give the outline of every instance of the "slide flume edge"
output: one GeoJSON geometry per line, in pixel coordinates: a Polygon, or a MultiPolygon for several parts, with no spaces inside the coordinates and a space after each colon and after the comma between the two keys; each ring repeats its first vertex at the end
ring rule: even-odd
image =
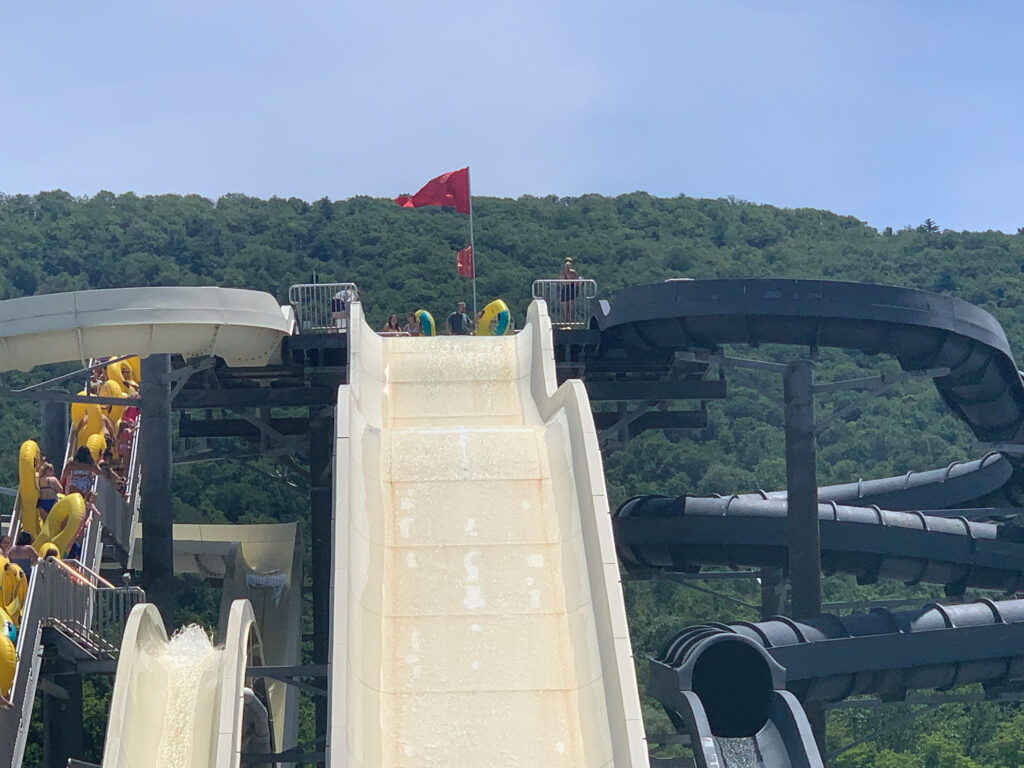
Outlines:
{"type": "Polygon", "coordinates": [[[153,604],[143,603],[133,609],[126,626],[114,684],[102,765],[106,768],[238,768],[240,760],[245,692],[245,673],[251,648],[259,655],[259,641],[252,607],[246,600],[236,600],[233,604],[223,648],[215,648],[200,627],[189,627],[168,639],[160,613],[153,604]]]}
{"type": "Polygon", "coordinates": [[[381,338],[364,323],[360,304],[351,305],[350,384],[340,388],[336,423],[335,562],[332,583],[332,665],[329,758],[335,766],[400,766],[431,759],[453,766],[486,764],[529,765],[647,766],[648,759],[597,438],[584,387],[575,380],[557,388],[550,325],[544,304],[533,303],[524,330],[512,337],[381,338]]]}

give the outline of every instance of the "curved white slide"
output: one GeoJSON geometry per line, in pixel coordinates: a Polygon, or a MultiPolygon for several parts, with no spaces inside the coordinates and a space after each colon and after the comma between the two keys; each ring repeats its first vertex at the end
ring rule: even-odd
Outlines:
{"type": "Polygon", "coordinates": [[[130,353],[143,357],[156,353],[181,354],[187,358],[203,355],[219,355],[229,366],[266,365],[279,355],[281,339],[295,331],[294,317],[290,307],[281,307],[272,295],[258,291],[212,287],[156,287],[80,291],[18,298],[0,302],[0,371],[28,370],[38,365],[130,353]]]}
{"type": "MultiPolygon", "coordinates": [[[[223,580],[220,625],[222,635],[226,634],[232,606],[237,599],[249,599],[260,631],[265,664],[283,666],[300,664],[301,630],[302,539],[298,523],[288,523],[237,525],[176,523],[173,527],[175,573],[223,580]]],[[[276,746],[280,751],[296,745],[297,738],[298,697],[296,687],[269,678],[265,682],[276,746]]],[[[131,565],[132,570],[141,571],[143,566],[141,545],[136,547],[131,565]]],[[[140,522],[136,528],[136,540],[142,542],[145,528],[140,522]]]]}
{"type": "Polygon", "coordinates": [[[597,438],[585,390],[578,380],[556,387],[551,329],[544,303],[533,303],[523,332],[511,337],[381,338],[365,324],[359,303],[351,307],[350,384],[339,390],[337,424],[329,764],[337,768],[459,767],[636,768],[649,765],[597,438]]]}
{"type": "Polygon", "coordinates": [[[237,600],[232,606],[224,648],[215,648],[199,627],[190,627],[168,640],[159,612],[152,604],[139,604],[130,614],[122,642],[112,698],[102,765],[107,768],[237,768],[240,764],[245,672],[255,631],[254,614],[247,600],[237,600]]]}

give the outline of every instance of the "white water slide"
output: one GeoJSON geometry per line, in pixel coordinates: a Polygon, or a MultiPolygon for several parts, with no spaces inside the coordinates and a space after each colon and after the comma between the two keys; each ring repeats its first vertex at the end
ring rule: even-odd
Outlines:
{"type": "Polygon", "coordinates": [[[272,295],[257,291],[211,287],[157,287],[81,291],[19,298],[0,302],[0,371],[25,370],[44,364],[128,354],[144,357],[154,353],[179,354],[187,358],[212,354],[223,358],[229,366],[266,365],[280,355],[280,340],[294,331],[295,325],[291,307],[281,307],[272,295]]]}
{"type": "Polygon", "coordinates": [[[259,663],[259,642],[252,608],[247,600],[236,600],[231,608],[224,648],[215,648],[200,627],[192,626],[168,640],[159,611],[151,603],[135,606],[126,625],[115,679],[103,759],[104,768],[203,768],[207,766],[234,768],[240,765],[241,736],[247,697],[244,686],[246,668],[251,652],[259,663]]]}
{"type": "Polygon", "coordinates": [[[359,303],[352,305],[349,384],[338,393],[329,762],[335,768],[561,768],[641,768],[648,759],[597,438],[585,389],[577,380],[556,387],[551,327],[543,303],[533,303],[523,332],[509,337],[381,338],[364,323],[359,303]]]}
{"type": "MultiPolygon", "coordinates": [[[[29,370],[39,365],[125,354],[179,354],[187,358],[211,354],[221,357],[229,366],[266,365],[279,360],[281,340],[295,331],[292,308],[280,306],[272,295],[262,292],[212,287],[158,287],[86,291],[19,298],[0,302],[0,371],[29,370]]],[[[227,747],[240,741],[237,693],[243,680],[253,614],[249,604],[239,602],[232,611],[226,646],[220,655],[214,678],[203,677],[203,686],[213,685],[223,694],[212,705],[217,714],[216,734],[204,732],[196,723],[210,729],[205,714],[194,724],[196,746],[185,762],[152,759],[153,739],[161,743],[183,736],[174,729],[174,713],[181,709],[168,692],[175,689],[157,681],[179,682],[171,672],[181,661],[180,644],[169,653],[159,652],[163,625],[153,606],[141,607],[133,614],[115,688],[115,709],[110,723],[105,765],[132,766],[238,766],[239,746],[227,747]],[[209,755],[209,760],[193,761],[191,754],[209,755]],[[229,736],[225,728],[236,728],[229,736]]],[[[19,765],[38,675],[37,650],[20,647],[13,709],[0,710],[0,734],[6,738],[0,753],[13,744],[12,765],[19,765]]]]}

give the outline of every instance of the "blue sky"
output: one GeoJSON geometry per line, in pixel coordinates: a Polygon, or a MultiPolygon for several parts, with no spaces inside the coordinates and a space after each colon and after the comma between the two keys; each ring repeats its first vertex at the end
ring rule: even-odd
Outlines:
{"type": "Polygon", "coordinates": [[[817,207],[897,229],[933,218],[942,228],[1013,231],[1024,224],[1024,176],[1022,4],[1013,3],[721,0],[592,0],[287,2],[23,2],[7,7],[0,27],[0,191],[10,194],[61,188],[80,195],[99,191],[297,196],[308,200],[412,192],[434,175],[470,164],[474,194],[491,196],[617,194],[643,190],[658,196],[734,197],[786,207],[817,207]]]}

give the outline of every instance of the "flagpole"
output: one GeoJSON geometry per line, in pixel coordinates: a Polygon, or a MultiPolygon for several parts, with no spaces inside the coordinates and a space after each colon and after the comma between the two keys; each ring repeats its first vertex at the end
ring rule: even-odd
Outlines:
{"type": "Polygon", "coordinates": [[[472,258],[472,266],[473,272],[472,279],[473,301],[473,321],[475,325],[477,315],[476,262],[477,257],[474,240],[473,227],[473,219],[471,189],[469,170],[467,165],[467,195],[469,199],[469,219],[470,247],[472,258]]]}

